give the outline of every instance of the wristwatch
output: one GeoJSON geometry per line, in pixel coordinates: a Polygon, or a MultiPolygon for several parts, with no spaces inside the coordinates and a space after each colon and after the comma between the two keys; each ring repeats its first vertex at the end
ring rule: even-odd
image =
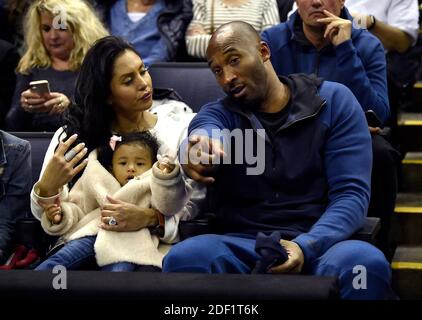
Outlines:
{"type": "Polygon", "coordinates": [[[370,20],[371,22],[369,26],[367,28],[368,31],[372,30],[375,26],[376,24],[376,20],[374,16],[373,15],[369,15],[370,20]]]}

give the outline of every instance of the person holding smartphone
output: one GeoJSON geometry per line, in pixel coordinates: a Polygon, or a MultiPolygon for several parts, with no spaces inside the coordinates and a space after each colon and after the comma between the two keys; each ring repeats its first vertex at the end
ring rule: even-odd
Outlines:
{"type": "Polygon", "coordinates": [[[18,65],[17,83],[11,108],[6,117],[5,129],[12,131],[54,131],[61,126],[61,115],[69,106],[71,102],[75,83],[81,63],[86,53],[94,41],[108,34],[92,8],[81,0],[48,0],[35,2],[29,7],[25,20],[24,33],[26,46],[26,50],[18,65]],[[45,85],[41,85],[35,88],[29,84],[33,81],[48,81],[49,91],[45,85]]]}

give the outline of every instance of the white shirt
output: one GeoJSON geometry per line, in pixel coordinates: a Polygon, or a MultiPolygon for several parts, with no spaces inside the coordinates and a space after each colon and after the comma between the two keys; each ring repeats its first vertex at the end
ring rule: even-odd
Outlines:
{"type": "Polygon", "coordinates": [[[192,0],[193,8],[193,18],[190,24],[191,26],[198,25],[203,27],[207,34],[202,35],[186,36],[187,53],[193,57],[206,58],[206,52],[211,36],[212,32],[223,24],[233,21],[243,21],[251,24],[254,29],[261,32],[270,27],[279,23],[280,21],[277,4],[276,0],[250,0],[239,6],[228,6],[220,0],[192,0]],[[211,30],[212,22],[214,28],[211,30]]]}
{"type": "Polygon", "coordinates": [[[128,15],[129,19],[134,23],[138,22],[139,21],[146,16],[146,12],[129,12],[128,15]]]}
{"type": "Polygon", "coordinates": [[[345,4],[349,11],[364,14],[371,14],[377,19],[389,25],[397,28],[405,32],[412,37],[413,45],[417,39],[419,26],[418,21],[419,18],[418,1],[416,0],[346,0],[345,4]]]}

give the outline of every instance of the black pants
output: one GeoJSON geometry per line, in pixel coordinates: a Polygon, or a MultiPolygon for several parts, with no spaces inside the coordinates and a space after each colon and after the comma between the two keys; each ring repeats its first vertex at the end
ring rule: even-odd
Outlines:
{"type": "Polygon", "coordinates": [[[381,227],[376,245],[386,255],[387,259],[391,260],[392,250],[393,250],[390,236],[391,228],[391,222],[393,217],[397,192],[397,171],[401,158],[400,153],[392,147],[392,145],[381,135],[372,135],[373,160],[371,190],[371,199],[368,214],[368,216],[379,217],[381,220],[381,227]]]}

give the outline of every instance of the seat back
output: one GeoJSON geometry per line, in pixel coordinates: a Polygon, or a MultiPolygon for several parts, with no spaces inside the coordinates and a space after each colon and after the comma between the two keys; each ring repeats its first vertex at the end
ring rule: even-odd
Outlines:
{"type": "Polygon", "coordinates": [[[38,181],[42,166],[45,155],[51,140],[54,134],[53,132],[9,132],[12,134],[22,139],[26,140],[30,143],[31,147],[32,169],[32,178],[33,184],[38,181]]]}
{"type": "Polygon", "coordinates": [[[225,96],[225,94],[218,84],[214,76],[206,63],[199,62],[197,63],[187,63],[168,62],[164,63],[157,63],[152,65],[149,71],[152,78],[154,88],[168,88],[173,89],[180,95],[183,100],[194,112],[198,112],[201,107],[205,104],[225,96]]]}

